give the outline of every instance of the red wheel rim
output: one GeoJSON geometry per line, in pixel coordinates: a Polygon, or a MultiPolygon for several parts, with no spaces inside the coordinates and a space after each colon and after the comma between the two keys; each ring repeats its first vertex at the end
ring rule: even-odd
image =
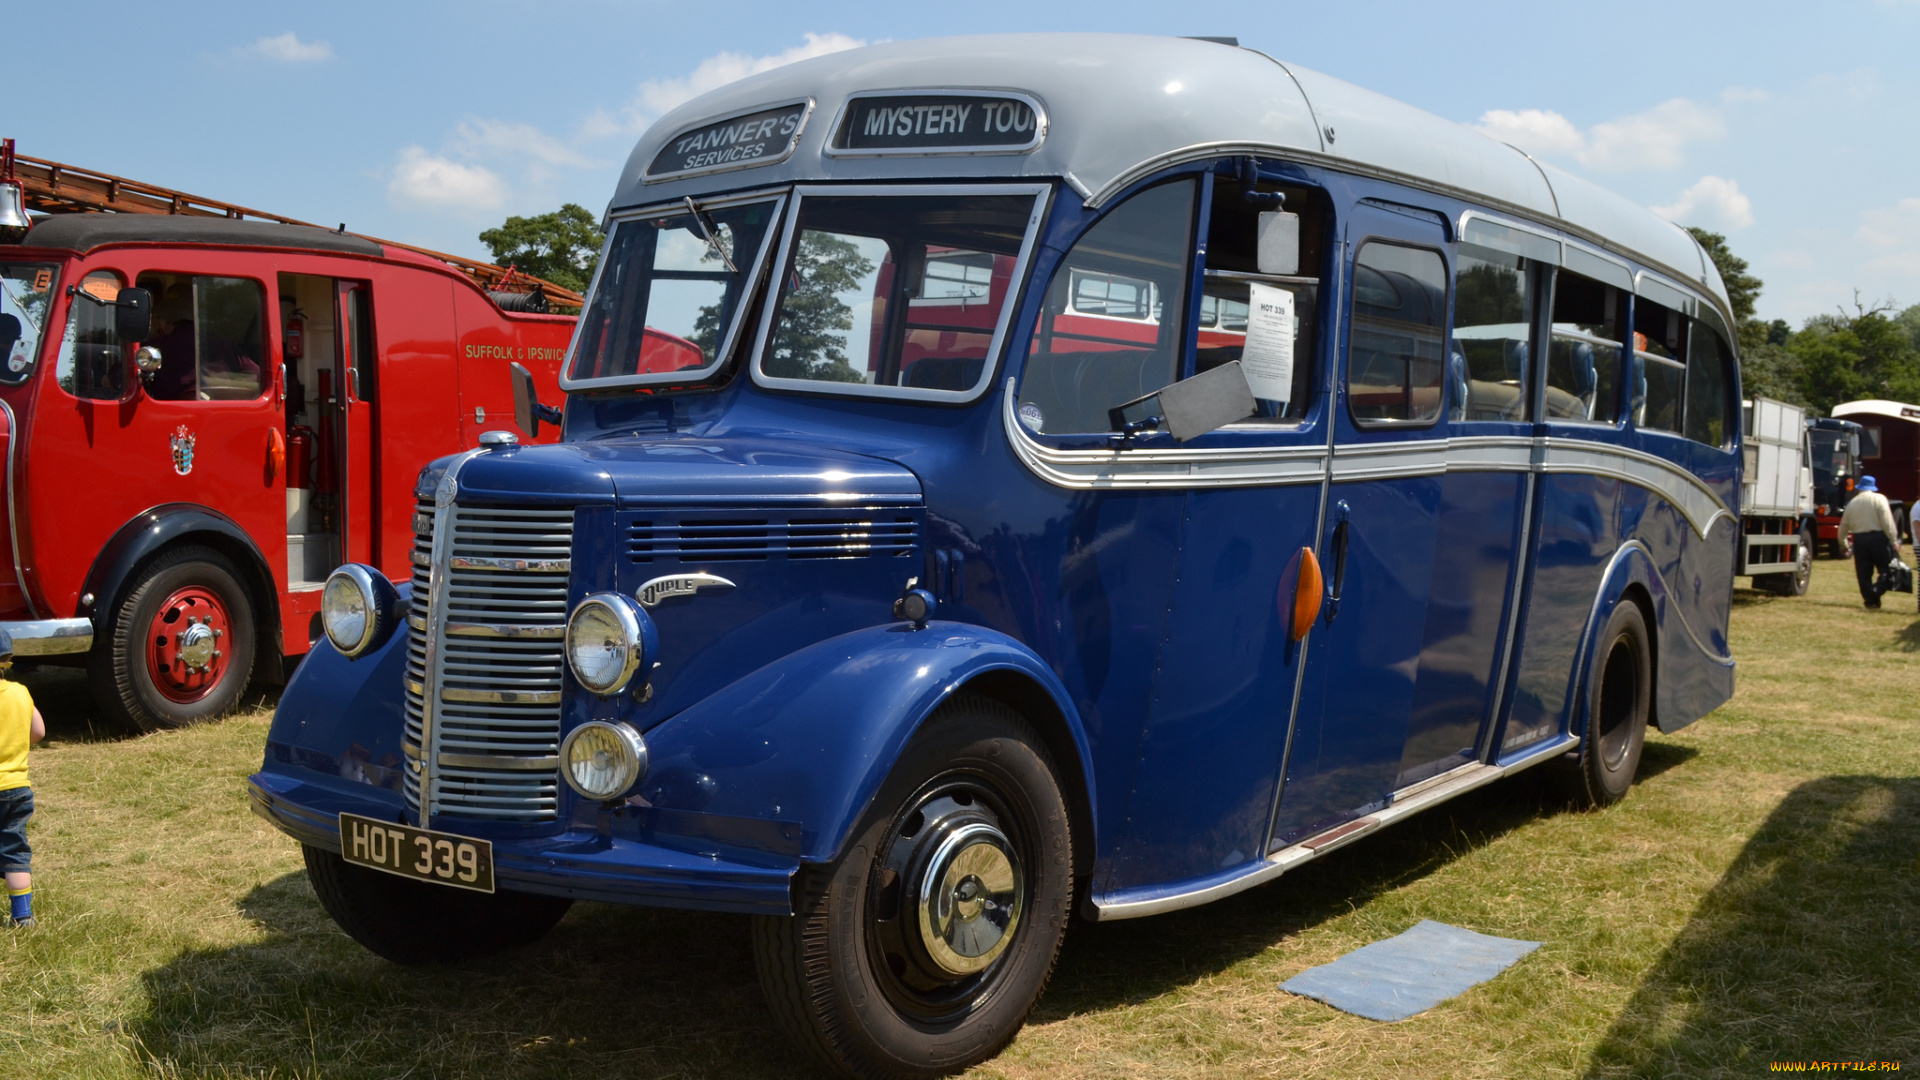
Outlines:
{"type": "Polygon", "coordinates": [[[150,626],[146,646],[147,667],[154,686],[167,700],[188,705],[205,698],[219,686],[228,669],[232,628],[230,614],[218,594],[206,587],[195,585],[176,590],[163,601],[150,626]]]}

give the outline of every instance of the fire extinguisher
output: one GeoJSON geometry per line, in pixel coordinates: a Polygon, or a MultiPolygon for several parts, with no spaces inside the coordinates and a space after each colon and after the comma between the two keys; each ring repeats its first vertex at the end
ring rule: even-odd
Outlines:
{"type": "Polygon", "coordinates": [[[304,312],[296,307],[292,317],[286,325],[284,337],[284,358],[288,360],[298,360],[304,358],[304,312]]]}

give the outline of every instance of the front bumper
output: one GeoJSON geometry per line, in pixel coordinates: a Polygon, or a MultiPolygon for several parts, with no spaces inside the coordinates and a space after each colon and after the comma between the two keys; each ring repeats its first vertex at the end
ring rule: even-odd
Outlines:
{"type": "MultiPolygon", "coordinates": [[[[493,839],[495,879],[502,888],[597,901],[748,914],[791,915],[791,884],[799,859],[710,844],[665,845],[642,839],[642,832],[621,815],[600,830],[577,828],[555,835],[528,839],[493,839]]],[[[335,852],[341,851],[338,817],[340,811],[398,820],[399,805],[352,791],[263,771],[249,778],[250,802],[255,812],[300,842],[335,852]]]]}
{"type": "Polygon", "coordinates": [[[12,638],[15,658],[25,658],[82,653],[89,651],[92,645],[93,627],[91,620],[83,618],[0,622],[0,629],[5,629],[12,638]]]}

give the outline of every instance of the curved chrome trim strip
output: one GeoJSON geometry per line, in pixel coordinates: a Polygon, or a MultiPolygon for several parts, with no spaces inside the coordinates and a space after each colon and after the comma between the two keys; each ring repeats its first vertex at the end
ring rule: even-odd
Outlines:
{"type": "Polygon", "coordinates": [[[445,767],[506,771],[550,771],[558,768],[560,760],[557,755],[533,756],[513,756],[475,755],[443,752],[437,755],[438,764],[445,767]]]}
{"type": "Polygon", "coordinates": [[[1574,740],[1555,740],[1509,765],[1484,765],[1457,771],[1450,780],[1419,791],[1376,812],[1272,853],[1234,878],[1188,892],[1135,901],[1089,899],[1085,910],[1090,920],[1102,922],[1136,918],[1202,905],[1263,884],[1294,868],[1373,833],[1401,819],[1563,753],[1574,740]]]}
{"type": "Polygon", "coordinates": [[[1715,522],[1722,517],[1735,517],[1723,501],[1695,475],[1678,465],[1663,458],[1637,450],[1605,444],[1550,436],[1543,439],[1544,456],[1538,468],[1544,473],[1575,473],[1603,476],[1632,483],[1659,494],[1680,509],[1702,539],[1706,539],[1715,522]]]}
{"type": "Polygon", "coordinates": [[[452,558],[450,568],[461,569],[553,573],[570,573],[570,559],[533,560],[465,556],[452,558]]]}
{"type": "Polygon", "coordinates": [[[1151,450],[1062,450],[1046,446],[1028,435],[1018,420],[1014,378],[1008,377],[1003,403],[1003,424],[1010,448],[1035,475],[1053,485],[1073,489],[1127,489],[1216,487],[1319,483],[1324,479],[1327,455],[1325,445],[1279,448],[1258,447],[1223,450],[1179,449],[1151,450]]]}
{"type": "Polygon", "coordinates": [[[25,578],[20,557],[20,545],[16,506],[17,500],[17,475],[15,469],[16,449],[20,439],[21,431],[15,413],[7,402],[0,400],[0,412],[4,412],[8,426],[8,441],[5,462],[5,481],[10,547],[15,580],[22,593],[29,615],[38,620],[40,616],[25,578]]]}

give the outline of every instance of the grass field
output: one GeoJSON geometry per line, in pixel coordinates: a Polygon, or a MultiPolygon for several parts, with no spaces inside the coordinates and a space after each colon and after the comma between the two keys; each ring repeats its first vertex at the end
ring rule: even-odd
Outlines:
{"type": "MultiPolygon", "coordinates": [[[[1252,892],[1203,909],[1142,921],[1074,928],[1049,991],[1023,1034],[976,1077],[1727,1077],[1765,1074],[1770,1061],[1896,1061],[1920,1069],[1920,712],[1915,703],[1920,624],[1910,596],[1872,614],[1861,609],[1847,564],[1822,562],[1805,599],[1737,592],[1733,617],[1739,693],[1725,708],[1673,736],[1651,735],[1637,790],[1606,812],[1568,812],[1531,773],[1473,793],[1252,892]],[[1279,981],[1427,918],[1545,945],[1501,977],[1403,1024],[1376,1024],[1276,990],[1279,981]]],[[[33,831],[40,930],[0,935],[0,1077],[783,1077],[808,1074],[805,1062],[781,1042],[761,1001],[740,920],[581,903],[546,941],[496,962],[451,970],[402,970],[363,952],[327,921],[306,882],[295,846],[247,811],[243,780],[257,766],[269,716],[263,709],[194,730],[129,739],[99,732],[77,673],[30,675],[53,735],[31,762],[40,812],[33,831]]]]}

